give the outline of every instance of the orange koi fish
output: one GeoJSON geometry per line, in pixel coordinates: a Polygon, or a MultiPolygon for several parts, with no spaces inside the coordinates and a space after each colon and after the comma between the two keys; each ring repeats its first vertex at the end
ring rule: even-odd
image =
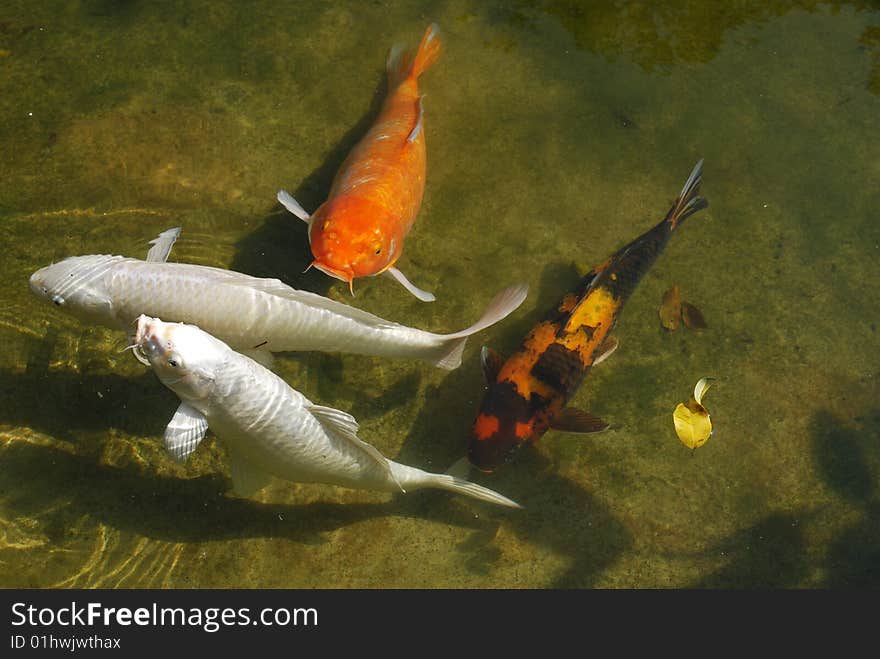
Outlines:
{"type": "Polygon", "coordinates": [[[277,200],[295,215],[309,224],[309,239],[314,259],[311,265],[331,276],[348,282],[353,295],[354,278],[388,273],[422,301],[434,301],[433,295],[414,286],[394,265],[402,253],[403,243],[413,223],[421,203],[425,186],[426,156],[423,103],[418,88],[418,77],[437,60],[442,49],[437,25],[432,24],[427,29],[414,56],[399,44],[391,49],[386,64],[389,92],[378,117],[369,131],[353,149],[336,174],[327,200],[310,216],[294,198],[284,190],[278,191],[277,200]]]}
{"type": "Polygon", "coordinates": [[[587,433],[605,429],[608,424],[593,415],[565,405],[592,366],[607,358],[617,348],[617,341],[610,334],[625,303],[641,278],[653,263],[679,224],[689,216],[708,206],[708,202],[697,194],[701,183],[702,163],[700,159],[664,220],[614,254],[587,274],[576,290],[566,295],[525,338],[517,351],[506,362],[495,352],[484,347],[482,354],[483,366],[489,385],[472,429],[468,453],[470,463],[483,471],[491,472],[526,442],[535,442],[550,429],[587,433]]]}

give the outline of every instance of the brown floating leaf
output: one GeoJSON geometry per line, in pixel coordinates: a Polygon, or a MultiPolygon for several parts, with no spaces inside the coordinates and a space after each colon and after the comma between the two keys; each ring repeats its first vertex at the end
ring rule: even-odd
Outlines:
{"type": "Polygon", "coordinates": [[[699,309],[690,303],[683,301],[681,304],[681,313],[682,319],[686,327],[690,329],[706,329],[708,326],[702,314],[699,309]]]}
{"type": "Polygon", "coordinates": [[[661,323],[664,328],[670,331],[675,331],[679,325],[679,321],[682,311],[682,306],[680,291],[678,285],[673,285],[663,296],[662,302],[659,311],[661,323]]]}

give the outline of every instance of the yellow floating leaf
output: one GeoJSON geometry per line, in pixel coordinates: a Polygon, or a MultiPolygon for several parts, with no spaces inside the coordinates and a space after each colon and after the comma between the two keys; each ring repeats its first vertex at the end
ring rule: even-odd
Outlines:
{"type": "Polygon", "coordinates": [[[695,386],[694,391],[694,398],[697,403],[702,404],[702,399],[706,392],[711,386],[711,383],[715,378],[704,377],[699,380],[695,386]]]}
{"type": "Polygon", "coordinates": [[[689,448],[694,449],[703,445],[711,435],[712,431],[711,421],[708,412],[691,398],[686,405],[681,403],[674,409],[673,418],[676,432],[681,442],[689,448]]]}
{"type": "Polygon", "coordinates": [[[695,449],[703,445],[711,435],[713,431],[710,417],[708,412],[701,402],[703,397],[708,389],[713,378],[702,378],[697,383],[694,389],[694,396],[685,404],[679,403],[673,413],[673,421],[676,432],[681,442],[689,448],[695,449]]]}
{"type": "Polygon", "coordinates": [[[673,285],[663,296],[659,312],[661,323],[664,328],[670,331],[675,331],[679,325],[679,320],[682,311],[680,291],[678,285],[673,285]]]}

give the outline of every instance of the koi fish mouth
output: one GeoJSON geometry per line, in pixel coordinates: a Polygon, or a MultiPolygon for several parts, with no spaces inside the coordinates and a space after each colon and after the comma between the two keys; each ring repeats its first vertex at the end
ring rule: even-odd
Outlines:
{"type": "Polygon", "coordinates": [[[142,348],[145,346],[146,342],[153,338],[152,327],[154,319],[142,314],[137,318],[137,326],[134,340],[136,345],[142,348]]]}
{"type": "Polygon", "coordinates": [[[314,267],[327,275],[348,283],[350,288],[351,294],[354,295],[353,286],[354,273],[350,270],[343,270],[337,269],[314,260],[310,265],[310,267],[314,267]]]}
{"type": "Polygon", "coordinates": [[[150,365],[148,355],[163,354],[167,335],[167,325],[160,320],[142,314],[137,320],[137,327],[132,348],[137,359],[146,365],[150,365]]]}

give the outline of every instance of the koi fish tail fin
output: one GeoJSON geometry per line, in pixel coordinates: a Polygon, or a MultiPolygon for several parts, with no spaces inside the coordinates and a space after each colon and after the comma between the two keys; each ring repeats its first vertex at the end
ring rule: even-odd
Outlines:
{"type": "Polygon", "coordinates": [[[483,501],[511,508],[522,508],[521,505],[493,490],[469,481],[446,474],[432,474],[433,478],[431,484],[433,487],[461,494],[483,501]]]}
{"type": "Polygon", "coordinates": [[[495,491],[464,479],[448,474],[441,474],[426,472],[416,468],[389,461],[390,466],[396,480],[404,492],[422,489],[440,489],[463,495],[483,501],[510,508],[523,508],[519,504],[495,491]]]}
{"type": "Polygon", "coordinates": [[[395,44],[389,53],[386,64],[389,82],[389,86],[393,88],[403,81],[410,77],[417,78],[437,60],[441,52],[442,45],[437,24],[432,23],[427,29],[415,55],[402,44],[395,44]]]}
{"type": "Polygon", "coordinates": [[[463,337],[452,341],[443,345],[443,351],[440,357],[431,360],[436,367],[446,370],[454,370],[460,366],[465,345],[467,341],[467,337],[463,337]]]}
{"type": "Polygon", "coordinates": [[[442,42],[439,35],[439,27],[436,23],[432,23],[426,30],[412,63],[410,74],[417,78],[426,70],[435,63],[441,54],[442,46],[442,42]]]}
{"type": "Polygon", "coordinates": [[[670,224],[670,229],[673,230],[686,218],[704,208],[708,207],[708,201],[704,198],[698,195],[700,184],[701,186],[703,160],[701,159],[695,166],[683,187],[681,192],[667,216],[667,220],[670,224]]]}
{"type": "Polygon", "coordinates": [[[528,294],[528,285],[523,283],[511,286],[498,293],[489,304],[483,314],[478,321],[468,328],[456,333],[443,335],[435,335],[443,341],[439,349],[439,354],[435,353],[432,359],[435,366],[448,370],[456,369],[461,363],[462,356],[466,341],[472,335],[500,321],[511,313],[522,304],[528,294]]]}

